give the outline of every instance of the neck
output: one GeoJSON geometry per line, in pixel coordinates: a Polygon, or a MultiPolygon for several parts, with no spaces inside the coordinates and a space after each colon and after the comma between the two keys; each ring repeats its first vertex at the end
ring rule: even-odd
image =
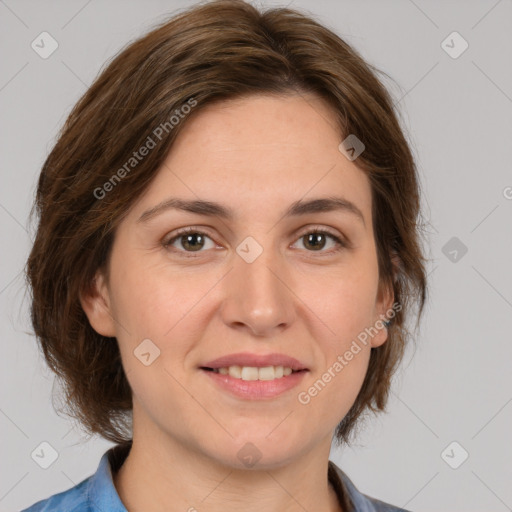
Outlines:
{"type": "Polygon", "coordinates": [[[289,460],[287,464],[260,469],[239,469],[210,458],[167,436],[160,431],[148,433],[148,429],[144,428],[144,436],[138,436],[139,431],[134,423],[133,443],[128,456],[119,471],[114,474],[114,484],[119,495],[126,508],[131,511],[172,512],[196,512],[206,509],[210,512],[227,512],[243,510],[249,512],[259,512],[263,510],[270,512],[315,510],[329,512],[342,512],[336,493],[328,481],[328,461],[330,442],[313,453],[307,453],[289,460]]]}

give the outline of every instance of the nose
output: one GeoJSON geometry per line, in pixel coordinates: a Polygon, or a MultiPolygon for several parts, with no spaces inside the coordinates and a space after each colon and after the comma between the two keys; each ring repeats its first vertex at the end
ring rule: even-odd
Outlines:
{"type": "Polygon", "coordinates": [[[253,262],[249,263],[237,254],[234,259],[234,267],[228,274],[224,280],[225,291],[221,311],[223,322],[231,328],[247,332],[254,336],[265,337],[271,337],[278,334],[290,326],[295,315],[294,302],[295,297],[291,288],[290,277],[284,262],[269,249],[262,252],[253,262]]]}

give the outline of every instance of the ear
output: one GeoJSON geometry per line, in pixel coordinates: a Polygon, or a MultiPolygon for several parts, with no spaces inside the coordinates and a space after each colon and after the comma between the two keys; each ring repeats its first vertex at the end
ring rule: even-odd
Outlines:
{"type": "Polygon", "coordinates": [[[103,272],[99,269],[90,286],[80,296],[80,301],[83,309],[93,329],[100,334],[107,337],[116,337],[115,324],[111,307],[111,303],[107,283],[103,272]]]}
{"type": "Polygon", "coordinates": [[[373,326],[378,330],[378,333],[372,337],[371,342],[372,349],[380,346],[386,342],[388,338],[388,328],[383,323],[388,317],[389,311],[391,310],[394,303],[394,283],[397,279],[398,273],[401,267],[399,256],[395,253],[391,259],[393,267],[393,277],[391,281],[387,282],[380,281],[379,284],[376,306],[376,315],[373,326]]]}

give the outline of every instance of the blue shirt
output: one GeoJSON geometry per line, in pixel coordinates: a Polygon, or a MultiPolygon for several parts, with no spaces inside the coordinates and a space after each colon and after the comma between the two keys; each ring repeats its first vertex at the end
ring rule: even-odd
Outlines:
{"type": "MultiPolygon", "coordinates": [[[[101,459],[96,473],[69,489],[37,502],[21,512],[128,512],[120,499],[113,482],[113,475],[121,466],[128,454],[131,447],[131,443],[116,445],[105,452],[101,459]]],[[[404,509],[393,506],[360,493],[344,472],[330,460],[329,462],[328,475],[329,481],[335,490],[344,511],[349,512],[409,512],[404,509]]]]}

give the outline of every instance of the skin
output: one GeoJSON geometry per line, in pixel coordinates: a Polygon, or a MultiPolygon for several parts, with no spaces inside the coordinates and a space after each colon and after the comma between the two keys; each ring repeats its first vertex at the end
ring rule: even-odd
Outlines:
{"type": "Polygon", "coordinates": [[[119,495],[129,511],[156,511],[338,511],[342,510],[326,477],[333,431],[356,399],[366,373],[371,347],[381,346],[388,337],[384,327],[306,406],[298,402],[297,393],[308,389],[348,349],[359,333],[383,317],[394,301],[391,291],[380,287],[371,215],[371,188],[366,174],[338,150],[341,140],[331,109],[314,95],[257,95],[208,106],[188,120],[161,169],[118,227],[110,259],[108,282],[99,270],[96,279],[96,292],[80,299],[91,324],[98,333],[117,338],[125,371],[133,392],[133,448],[114,480],[119,495]],[[281,352],[299,359],[310,369],[299,386],[273,399],[255,400],[236,398],[219,389],[198,367],[214,358],[241,351],[263,354],[281,352]],[[170,197],[216,201],[234,209],[234,221],[171,209],[142,224],[136,221],[143,212],[170,197]],[[333,196],[342,196],[361,209],[365,223],[355,215],[344,211],[318,212],[292,218],[281,218],[291,202],[333,196]],[[318,250],[304,237],[320,227],[348,240],[351,246],[334,253],[337,243],[328,236],[320,240],[318,250]],[[160,356],[147,367],[132,352],[147,337],[160,349],[160,356]],[[248,263],[235,252],[238,245],[250,235],[264,250],[253,263],[248,263]],[[181,236],[167,249],[161,244],[174,236],[178,229],[189,225],[208,236],[190,245],[181,236]],[[249,441],[261,452],[261,459],[251,469],[243,465],[236,454],[249,441]]]}

